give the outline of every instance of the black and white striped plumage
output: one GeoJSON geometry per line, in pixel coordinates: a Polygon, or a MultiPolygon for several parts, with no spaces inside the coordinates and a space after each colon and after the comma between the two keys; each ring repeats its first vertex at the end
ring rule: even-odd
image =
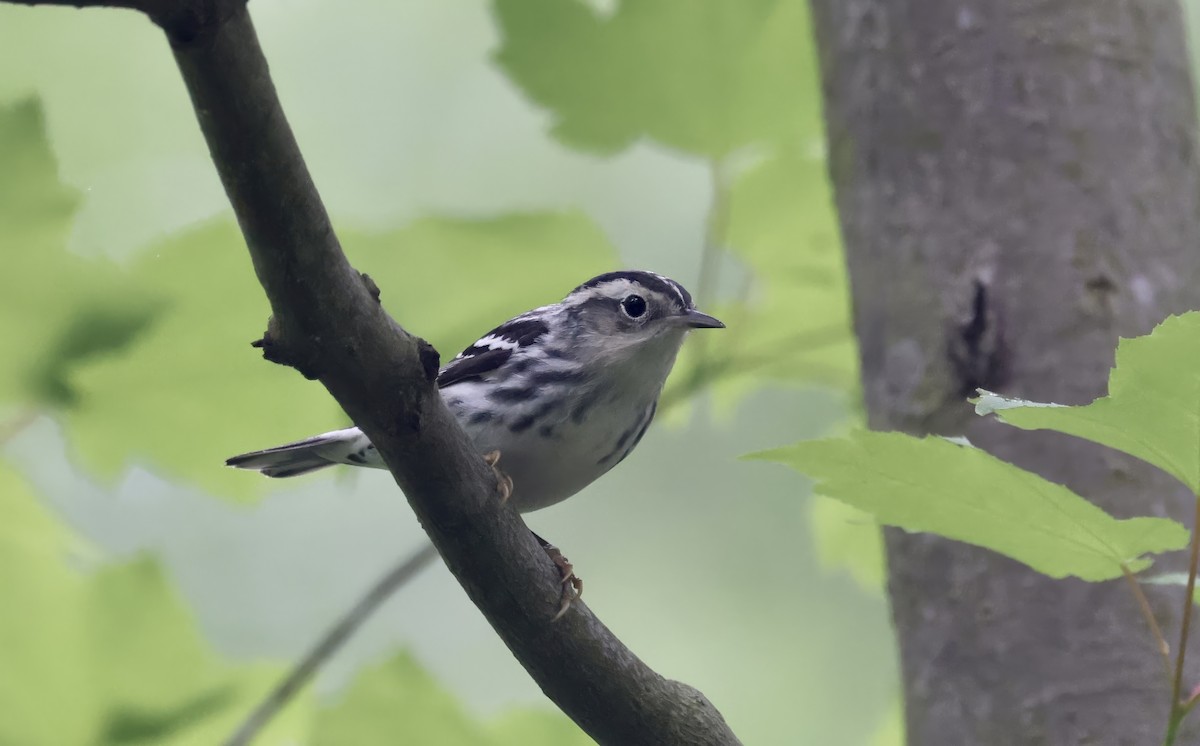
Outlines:
{"type": "MultiPolygon", "coordinates": [[[[526,312],[493,329],[443,367],[437,379],[443,398],[481,453],[500,451],[502,468],[513,480],[512,502],[523,512],[545,507],[573,495],[624,459],[637,445],[652,421],[660,392],[688,330],[721,327],[720,321],[697,311],[689,293],[674,280],[646,271],[620,271],[600,275],[575,288],[563,301],[526,312]]],[[[275,448],[232,457],[226,463],[274,477],[294,476],[338,463],[384,468],[381,458],[361,431],[351,427],[275,448]]]]}

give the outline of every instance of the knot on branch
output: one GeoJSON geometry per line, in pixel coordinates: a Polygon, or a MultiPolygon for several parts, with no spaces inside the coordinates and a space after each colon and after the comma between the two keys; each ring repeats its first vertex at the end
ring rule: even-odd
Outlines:
{"type": "Polygon", "coordinates": [[[424,339],[417,338],[418,353],[425,377],[427,382],[432,383],[436,381],[440,368],[440,355],[436,349],[424,339]]]}
{"type": "Polygon", "coordinates": [[[188,44],[212,32],[232,17],[245,11],[247,0],[129,0],[128,7],[133,7],[147,14],[153,22],[165,31],[173,47],[188,44]]]}
{"type": "Polygon", "coordinates": [[[263,358],[274,363],[287,366],[296,370],[308,380],[317,380],[320,374],[318,367],[310,357],[298,354],[291,346],[282,341],[278,324],[274,316],[268,319],[268,327],[261,338],[251,342],[251,346],[262,350],[263,358]]]}
{"type": "Polygon", "coordinates": [[[360,277],[364,285],[371,296],[376,302],[380,302],[381,293],[380,289],[373,279],[367,273],[360,273],[360,277]]]}

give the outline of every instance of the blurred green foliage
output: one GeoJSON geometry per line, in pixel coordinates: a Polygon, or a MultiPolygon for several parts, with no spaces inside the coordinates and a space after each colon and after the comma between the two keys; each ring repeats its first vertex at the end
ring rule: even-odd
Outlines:
{"type": "MultiPolygon", "coordinates": [[[[847,285],[824,160],[819,151],[821,128],[815,52],[806,6],[784,0],[651,0],[619,4],[608,14],[589,3],[552,0],[495,0],[494,9],[504,39],[495,59],[524,92],[554,115],[553,133],[566,145],[586,151],[610,152],[625,149],[643,137],[708,160],[714,181],[709,250],[727,250],[751,270],[720,312],[731,328],[720,346],[700,342],[687,348],[673,384],[684,389],[667,396],[683,396],[719,383],[727,405],[768,379],[826,383],[853,390],[857,369],[850,327],[847,285]]],[[[701,277],[700,303],[710,303],[708,283],[701,277]]]]}
{"type": "MultiPolygon", "coordinates": [[[[113,478],[135,460],[218,494],[244,498],[259,494],[275,483],[212,467],[229,455],[325,430],[340,419],[337,407],[322,388],[281,367],[266,364],[248,349],[257,323],[264,328],[270,312],[234,222],[223,220],[185,232],[149,249],[128,268],[132,287],[160,292],[171,299],[136,346],[123,355],[99,357],[77,367],[69,379],[82,400],[66,413],[69,437],[95,473],[113,478]],[[189,437],[162,438],[163,428],[189,437]],[[257,412],[254,418],[239,417],[245,411],[257,412]],[[236,430],[224,424],[239,421],[236,430]]],[[[433,342],[447,359],[479,337],[479,318],[505,319],[577,284],[580,270],[597,273],[612,264],[612,249],[592,223],[579,213],[536,213],[481,220],[427,218],[398,231],[375,234],[344,230],[340,237],[356,267],[376,277],[387,278],[382,303],[398,318],[433,342]],[[442,285],[427,278],[453,276],[453,292],[448,298],[442,285]],[[506,272],[512,265],[540,267],[538,272],[506,272]],[[419,261],[422,273],[405,271],[419,261]]]]}
{"type": "MultiPolygon", "coordinates": [[[[854,397],[856,365],[837,227],[824,168],[815,57],[805,4],[776,0],[650,0],[616,3],[609,12],[579,0],[494,0],[495,61],[512,82],[553,119],[552,134],[569,149],[612,157],[650,143],[700,166],[713,177],[706,246],[686,261],[701,267],[697,296],[730,324],[720,343],[688,345],[666,395],[678,404],[706,391],[728,412],[768,382],[827,386],[854,397]]],[[[260,359],[249,347],[270,314],[233,220],[225,212],[148,242],[120,264],[67,250],[85,195],[60,178],[37,97],[0,103],[0,443],[32,415],[51,413],[86,471],[112,485],[136,466],[217,497],[248,503],[276,484],[219,468],[225,456],[334,427],[343,417],[320,386],[260,359]]],[[[154,557],[115,562],[79,539],[8,466],[0,463],[0,608],[20,610],[0,616],[0,744],[212,744],[227,736],[281,674],[279,665],[236,663],[213,651],[154,557]]],[[[338,220],[340,238],[355,266],[378,279],[387,310],[450,357],[491,325],[528,308],[556,300],[582,279],[618,265],[617,252],[592,216],[574,208],[536,206],[483,216],[426,214],[395,229],[338,220]]],[[[367,744],[380,743],[567,744],[588,742],[573,724],[554,711],[512,709],[484,718],[469,712],[407,653],[364,671],[330,703],[299,697],[256,743],[367,744]]],[[[877,593],[881,561],[877,527],[853,513],[817,507],[818,553],[877,593]]],[[[111,79],[96,88],[74,83],[71,124],[85,130],[84,147],[109,161],[108,140],[128,135],[119,127],[89,129],[81,114],[138,104],[111,79]]],[[[172,134],[157,125],[182,118],[153,108],[141,112],[148,149],[168,152],[172,134]]],[[[118,211],[126,218],[186,200],[191,184],[172,181],[150,200],[118,211]]],[[[24,12],[44,35],[76,18],[4,6],[7,19],[24,12]]],[[[164,49],[149,78],[174,77],[164,49]]],[[[870,733],[875,712],[838,729],[870,733]]],[[[123,46],[121,63],[138,70],[143,58],[123,46]]],[[[879,744],[897,739],[895,724],[885,726],[879,744]]],[[[85,16],[115,30],[107,12],[85,16]]],[[[10,50],[32,55],[38,45],[25,41],[10,50]]],[[[751,547],[755,533],[747,526],[734,528],[751,547]]]]}
{"type": "Polygon", "coordinates": [[[782,147],[736,178],[730,193],[728,242],[733,253],[751,268],[751,279],[737,306],[730,309],[746,328],[733,347],[723,345],[722,353],[736,372],[751,373],[749,385],[761,385],[762,379],[822,383],[852,392],[857,387],[857,348],[851,333],[849,289],[842,256],[840,237],[823,159],[793,147],[782,147]]]}
{"type": "Polygon", "coordinates": [[[495,0],[494,7],[504,40],[495,57],[501,66],[532,99],[554,113],[553,134],[570,147],[607,152],[620,150],[644,136],[691,154],[720,158],[746,146],[819,137],[812,42],[806,5],[786,0],[643,0],[618,3],[609,14],[588,3],[553,0],[495,0]]]}
{"type": "Polygon", "coordinates": [[[150,323],[162,304],[162,297],[155,289],[139,290],[112,263],[73,256],[66,251],[66,239],[80,198],[76,191],[58,181],[53,155],[45,138],[42,111],[35,99],[0,106],[0,227],[0,248],[4,249],[3,270],[0,274],[0,338],[8,351],[0,359],[0,412],[21,404],[60,406],[76,403],[77,394],[68,381],[72,366],[128,344],[150,323]]]}
{"type": "Polygon", "coordinates": [[[400,654],[380,665],[364,671],[339,701],[323,712],[315,727],[313,746],[390,743],[401,733],[413,743],[446,746],[585,746],[593,742],[562,717],[540,710],[513,710],[491,723],[482,722],[466,713],[457,699],[438,685],[409,654],[400,654]]]}
{"type": "MultiPolygon", "coordinates": [[[[278,666],[230,665],[214,655],[198,635],[188,613],[153,560],[146,558],[124,563],[99,565],[96,555],[42,507],[32,492],[9,468],[0,463],[0,510],[6,518],[0,525],[0,595],[6,612],[0,615],[0,645],[5,663],[0,675],[0,743],[27,746],[58,746],[77,744],[212,744],[230,733],[247,710],[282,675],[278,666]]],[[[272,723],[261,743],[294,743],[305,733],[310,699],[301,697],[272,723]]]]}

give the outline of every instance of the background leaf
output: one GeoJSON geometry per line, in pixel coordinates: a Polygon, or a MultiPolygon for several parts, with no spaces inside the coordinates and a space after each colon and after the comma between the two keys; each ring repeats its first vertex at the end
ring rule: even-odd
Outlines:
{"type": "Polygon", "coordinates": [[[492,744],[496,746],[591,746],[595,743],[562,713],[545,709],[519,708],[504,712],[486,727],[492,744]]]}
{"type": "Polygon", "coordinates": [[[727,195],[728,211],[727,241],[733,256],[744,264],[731,301],[715,307],[713,312],[728,324],[718,339],[696,338],[683,348],[676,372],[668,383],[662,410],[700,390],[710,392],[721,410],[728,413],[744,396],[771,383],[830,386],[845,392],[855,391],[858,382],[857,347],[851,327],[848,284],[837,223],[822,159],[783,147],[764,158],[733,180],[727,195]]]}
{"type": "Polygon", "coordinates": [[[85,605],[84,580],[66,564],[78,542],[40,506],[29,488],[4,462],[0,464],[0,569],[0,599],[4,599],[0,622],[0,649],[3,653],[0,683],[0,743],[27,746],[91,743],[101,727],[102,711],[85,666],[91,651],[88,630],[80,623],[85,605]]]}
{"type": "Polygon", "coordinates": [[[89,580],[84,612],[92,639],[96,691],[102,692],[113,715],[109,733],[122,736],[113,740],[138,740],[142,738],[161,738],[174,727],[174,720],[195,718],[227,705],[231,698],[224,665],[194,631],[191,617],[167,583],[159,566],[147,556],[131,562],[111,565],[98,571],[89,580]]]}
{"type": "Polygon", "coordinates": [[[1025,429],[1048,429],[1066,433],[1121,450],[1161,468],[1188,486],[1196,494],[1200,494],[1200,313],[1194,312],[1166,319],[1148,335],[1119,341],[1114,369],[1109,382],[1109,394],[1085,406],[1066,406],[1013,399],[982,391],[975,408],[978,414],[994,413],[1004,422],[1025,429]]]}
{"type": "Polygon", "coordinates": [[[45,136],[41,105],[34,99],[28,99],[0,108],[0,209],[0,250],[4,250],[0,290],[0,412],[8,405],[50,404],[58,406],[74,404],[76,396],[67,381],[69,369],[85,360],[125,346],[150,324],[162,301],[152,287],[134,288],[115,265],[103,260],[90,260],[66,253],[66,240],[79,200],[78,192],[58,181],[56,163],[45,136]]]}
{"type": "Polygon", "coordinates": [[[457,700],[447,692],[407,653],[400,653],[378,666],[363,671],[338,701],[319,714],[313,746],[337,746],[394,742],[456,746],[566,746],[593,743],[572,722],[559,712],[518,709],[507,712],[491,725],[482,724],[467,714],[457,700]]]}
{"type": "Polygon", "coordinates": [[[473,746],[482,742],[483,734],[452,696],[440,689],[429,675],[408,654],[398,654],[386,662],[362,672],[335,704],[321,712],[316,723],[313,746],[340,746],[344,744],[369,744],[384,741],[473,746]]]}
{"type": "MultiPolygon", "coordinates": [[[[6,609],[0,616],[0,648],[5,654],[0,676],[0,743],[33,746],[148,744],[161,746],[219,743],[282,672],[275,666],[234,667],[216,656],[198,634],[187,610],[169,587],[158,564],[147,558],[90,570],[84,567],[85,547],[39,504],[33,493],[4,466],[0,464],[0,508],[6,519],[0,523],[0,594],[6,609]]],[[[306,738],[309,697],[299,696],[256,744],[296,743],[306,738]]]]}
{"type": "Polygon", "coordinates": [[[731,250],[753,270],[752,288],[746,299],[748,333],[738,341],[739,355],[747,354],[764,362],[756,372],[762,378],[790,381],[816,381],[849,390],[856,386],[858,378],[857,347],[851,328],[849,290],[833,198],[829,188],[824,160],[791,148],[783,148],[739,177],[732,187],[728,239],[731,250]]]}
{"type": "MultiPolygon", "coordinates": [[[[131,276],[140,287],[153,287],[172,300],[143,340],[126,355],[105,357],[80,367],[70,381],[85,397],[67,416],[68,435],[90,468],[110,479],[134,461],[224,495],[247,499],[277,484],[223,467],[225,457],[344,426],[347,420],[322,387],[285,368],[265,362],[248,344],[262,333],[269,311],[235,225],[221,220],[168,240],[131,265],[131,276]]],[[[612,267],[613,251],[595,225],[578,213],[544,213],[475,220],[430,218],[389,234],[341,233],[355,267],[370,274],[381,287],[383,304],[413,332],[430,340],[447,360],[501,321],[532,307],[558,300],[590,274],[612,267]],[[416,254],[425,270],[417,275],[405,269],[416,254]],[[538,270],[513,272],[514,265],[538,270]]]]}
{"type": "Polygon", "coordinates": [[[804,88],[815,83],[815,59],[806,4],[784,0],[641,0],[618,3],[611,16],[580,0],[496,0],[493,7],[504,40],[495,57],[499,65],[533,100],[553,112],[553,134],[567,145],[589,150],[616,151],[644,136],[689,153],[719,157],[747,144],[820,134],[813,123],[815,91],[804,88]]]}
{"type": "Polygon", "coordinates": [[[991,549],[1024,563],[1039,572],[1057,578],[1075,576],[1090,582],[1120,577],[1122,562],[1135,571],[1151,564],[1143,555],[1182,548],[1188,542],[1189,532],[1176,521],[1159,518],[1116,519],[1068,489],[998,459],[979,449],[935,437],[917,438],[899,433],[858,430],[848,437],[809,441],[750,456],[784,463],[815,479],[817,491],[873,514],[880,522],[914,531],[926,531],[991,549]]]}

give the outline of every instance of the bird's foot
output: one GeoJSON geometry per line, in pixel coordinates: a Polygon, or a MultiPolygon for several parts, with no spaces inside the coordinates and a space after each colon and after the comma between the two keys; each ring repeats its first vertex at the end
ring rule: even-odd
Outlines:
{"type": "Polygon", "coordinates": [[[500,500],[501,504],[505,504],[511,496],[513,487],[513,480],[497,466],[502,452],[498,450],[493,450],[483,455],[486,464],[493,469],[497,479],[497,489],[500,495],[500,500]]]}
{"type": "Polygon", "coordinates": [[[583,589],[583,581],[574,572],[573,565],[561,552],[558,548],[538,537],[547,554],[558,569],[562,577],[560,584],[561,590],[561,605],[551,621],[556,621],[565,614],[573,602],[581,598],[583,589]]]}

